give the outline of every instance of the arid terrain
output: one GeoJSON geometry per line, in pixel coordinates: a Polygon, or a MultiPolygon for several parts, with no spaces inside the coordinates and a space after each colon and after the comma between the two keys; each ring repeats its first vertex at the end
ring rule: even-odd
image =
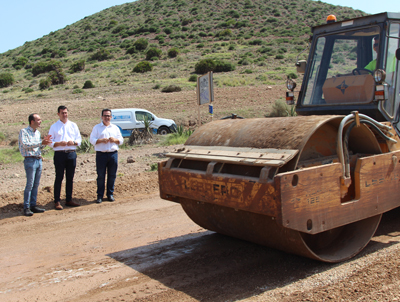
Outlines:
{"type": "MultiPolygon", "coordinates": [[[[400,231],[399,222],[400,210],[394,210],[384,215],[377,232],[370,243],[357,257],[339,264],[322,263],[207,231],[193,223],[178,204],[160,199],[157,172],[150,171],[150,165],[165,159],[165,154],[178,146],[162,146],[155,144],[135,146],[119,151],[119,167],[115,193],[116,201],[96,204],[95,163],[93,153],[79,154],[74,186],[74,199],[83,206],[54,211],[52,197],[54,177],[54,169],[51,158],[44,161],[38,202],[47,211],[28,218],[22,215],[22,200],[25,177],[22,163],[1,164],[0,193],[0,301],[400,301],[400,231]],[[133,164],[126,161],[131,155],[134,159],[133,164]]],[[[26,126],[28,113],[38,112],[44,120],[41,131],[43,135],[57,118],[56,111],[58,105],[65,104],[70,108],[70,119],[78,124],[83,136],[89,136],[92,127],[99,121],[99,115],[102,108],[138,107],[147,109],[162,117],[171,118],[187,127],[196,128],[198,114],[194,90],[171,94],[134,92],[117,95],[104,93],[93,99],[52,99],[29,101],[4,101],[0,106],[0,131],[6,135],[2,149],[15,142],[19,129],[26,126]]],[[[267,114],[275,100],[284,97],[284,87],[255,87],[215,89],[214,119],[234,113],[247,117],[262,117],[267,114]]],[[[207,109],[204,105],[201,109],[202,122],[208,122],[207,109]]]]}

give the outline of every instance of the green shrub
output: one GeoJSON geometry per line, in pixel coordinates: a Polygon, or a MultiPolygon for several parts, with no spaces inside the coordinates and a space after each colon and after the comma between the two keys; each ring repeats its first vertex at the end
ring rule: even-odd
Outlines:
{"type": "Polygon", "coordinates": [[[133,46],[134,46],[136,50],[141,51],[146,49],[148,45],[148,40],[144,38],[140,38],[134,42],[133,46]]]}
{"type": "Polygon", "coordinates": [[[168,50],[168,57],[173,58],[178,56],[179,52],[178,48],[174,47],[168,50]]]}
{"type": "Polygon", "coordinates": [[[192,74],[189,78],[189,81],[192,82],[197,82],[197,77],[198,79],[197,75],[192,74]]]}
{"type": "Polygon", "coordinates": [[[70,72],[73,73],[77,72],[82,71],[85,69],[85,60],[83,59],[79,60],[78,61],[73,63],[70,68],[70,72]]]}
{"type": "Polygon", "coordinates": [[[32,88],[27,88],[23,91],[26,93],[30,93],[34,91],[32,88]]]}
{"type": "Polygon", "coordinates": [[[48,89],[51,85],[51,80],[48,78],[44,79],[41,79],[39,83],[39,89],[42,90],[48,89]]]}
{"type": "Polygon", "coordinates": [[[52,71],[62,72],[62,63],[59,61],[52,60],[48,62],[39,62],[33,66],[31,71],[34,77],[40,74],[52,71]]]}
{"type": "Polygon", "coordinates": [[[195,72],[198,74],[204,74],[210,71],[216,70],[215,69],[216,65],[213,59],[204,59],[195,64],[195,72]]]}
{"type": "Polygon", "coordinates": [[[90,143],[89,139],[82,139],[81,145],[77,147],[77,151],[80,153],[86,153],[90,152],[92,148],[92,144],[90,143]]]}
{"type": "Polygon", "coordinates": [[[151,71],[153,67],[151,63],[147,61],[144,61],[140,62],[134,67],[133,72],[139,73],[143,73],[151,71]]]}
{"type": "Polygon", "coordinates": [[[287,105],[285,101],[279,100],[277,100],[272,107],[272,108],[271,112],[267,115],[264,116],[269,117],[278,117],[295,116],[296,114],[295,110],[295,106],[291,106],[287,105]]]}
{"type": "Polygon", "coordinates": [[[178,125],[177,127],[177,131],[164,136],[161,141],[160,144],[166,146],[173,145],[184,144],[188,138],[192,135],[194,131],[190,129],[185,129],[182,125],[178,125]]]}
{"type": "Polygon", "coordinates": [[[162,55],[162,50],[155,47],[152,47],[148,49],[146,53],[146,60],[153,60],[153,58],[160,58],[162,55]]]}
{"type": "Polygon", "coordinates": [[[170,85],[168,86],[163,88],[162,91],[162,92],[169,93],[173,92],[177,92],[181,91],[181,88],[178,86],[174,85],[170,85]]]}
{"type": "Polygon", "coordinates": [[[90,60],[104,61],[112,58],[113,57],[110,52],[109,50],[103,48],[99,50],[90,57],[90,60]]]}
{"type": "Polygon", "coordinates": [[[262,44],[262,40],[260,39],[255,39],[257,40],[250,41],[249,44],[252,45],[261,45],[262,44]]]}
{"type": "Polygon", "coordinates": [[[65,81],[66,76],[65,76],[64,72],[56,70],[54,70],[50,72],[48,76],[48,79],[50,79],[52,85],[64,84],[66,80],[65,81]]]}
{"type": "Polygon", "coordinates": [[[13,85],[15,81],[13,75],[10,73],[1,73],[0,76],[0,88],[7,87],[13,85]]]}
{"type": "Polygon", "coordinates": [[[214,70],[212,71],[217,72],[227,72],[235,70],[235,66],[232,63],[228,62],[220,61],[216,61],[216,66],[214,70]]]}
{"type": "Polygon", "coordinates": [[[280,54],[279,54],[275,56],[275,59],[283,59],[284,57],[284,55],[280,54]]]}
{"type": "Polygon", "coordinates": [[[86,80],[82,88],[82,89],[86,89],[95,88],[94,84],[89,80],[86,80]]]}
{"type": "Polygon", "coordinates": [[[73,94],[77,94],[85,92],[81,89],[77,88],[78,89],[74,89],[72,92],[73,94]]]}
{"type": "Polygon", "coordinates": [[[167,34],[168,34],[168,35],[172,33],[172,29],[168,27],[166,27],[166,29],[165,27],[163,31],[167,34]]]}
{"type": "Polygon", "coordinates": [[[126,51],[126,54],[134,54],[138,52],[138,51],[135,46],[133,46],[129,47],[126,51]]]}
{"type": "Polygon", "coordinates": [[[217,36],[221,37],[232,36],[232,30],[230,29],[225,29],[223,30],[219,32],[218,32],[217,36]]]}
{"type": "Polygon", "coordinates": [[[298,75],[297,74],[292,72],[293,73],[289,73],[287,76],[288,78],[293,79],[297,79],[298,77],[298,75]]]}
{"type": "Polygon", "coordinates": [[[22,68],[27,64],[28,60],[27,58],[23,57],[18,57],[14,63],[12,65],[14,68],[18,70],[22,68]]]}

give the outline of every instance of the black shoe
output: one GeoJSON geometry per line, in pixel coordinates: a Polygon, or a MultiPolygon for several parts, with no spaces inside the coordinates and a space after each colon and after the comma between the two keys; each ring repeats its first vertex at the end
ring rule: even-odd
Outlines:
{"type": "Polygon", "coordinates": [[[102,198],[98,198],[96,201],[96,203],[100,204],[101,202],[102,204],[102,198]]]}
{"type": "Polygon", "coordinates": [[[113,202],[116,200],[114,199],[113,195],[109,195],[111,196],[108,196],[108,201],[113,202]]]}
{"type": "Polygon", "coordinates": [[[24,215],[27,216],[33,216],[34,213],[28,208],[27,208],[25,209],[24,210],[24,215]]]}
{"type": "Polygon", "coordinates": [[[37,207],[38,206],[33,206],[35,207],[31,207],[30,210],[34,213],[41,213],[45,212],[45,209],[37,207]]]}

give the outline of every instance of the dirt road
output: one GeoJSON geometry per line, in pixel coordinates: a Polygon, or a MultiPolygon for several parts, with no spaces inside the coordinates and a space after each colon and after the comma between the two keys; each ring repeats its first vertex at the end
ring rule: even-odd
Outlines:
{"type": "Polygon", "coordinates": [[[12,216],[0,220],[0,277],[0,301],[238,301],[395,301],[400,296],[399,275],[400,235],[397,222],[400,211],[393,211],[386,214],[376,236],[359,257],[341,264],[332,265],[317,262],[220,235],[202,229],[189,220],[179,205],[159,199],[157,190],[151,193],[118,200],[114,203],[90,204],[80,207],[61,211],[49,210],[43,214],[36,214],[32,217],[12,216]]]}

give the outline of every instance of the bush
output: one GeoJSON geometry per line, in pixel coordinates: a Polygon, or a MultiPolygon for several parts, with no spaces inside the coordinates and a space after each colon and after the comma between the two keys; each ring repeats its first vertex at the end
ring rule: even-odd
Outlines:
{"type": "Polygon", "coordinates": [[[112,56],[109,50],[105,49],[100,49],[90,57],[90,60],[94,60],[101,61],[107,60],[112,58],[112,56]]]}
{"type": "Polygon", "coordinates": [[[134,46],[136,50],[141,51],[146,49],[148,45],[148,40],[144,38],[139,38],[138,40],[134,42],[133,46],[134,46]]]}
{"type": "Polygon", "coordinates": [[[190,82],[197,82],[197,77],[198,79],[197,75],[194,75],[194,74],[190,76],[189,79],[190,82]]]}
{"type": "Polygon", "coordinates": [[[74,94],[84,93],[83,92],[83,90],[78,88],[76,89],[75,89],[71,92],[74,94]]]}
{"type": "Polygon", "coordinates": [[[89,80],[86,80],[82,88],[82,89],[86,89],[95,88],[94,84],[89,80]]]}
{"type": "Polygon", "coordinates": [[[213,59],[204,59],[195,64],[195,72],[198,74],[204,74],[210,71],[216,70],[215,69],[216,65],[213,59]]]}
{"type": "Polygon", "coordinates": [[[78,60],[78,61],[73,63],[70,68],[70,72],[72,73],[82,71],[85,69],[85,60],[81,59],[82,60],[78,60]]]}
{"type": "Polygon", "coordinates": [[[295,116],[296,114],[295,110],[295,106],[292,106],[292,107],[286,104],[286,102],[281,100],[277,100],[272,107],[272,111],[265,117],[278,117],[295,116]]]}
{"type": "Polygon", "coordinates": [[[162,91],[163,92],[169,93],[172,92],[177,92],[181,91],[181,88],[178,86],[174,85],[170,85],[168,86],[163,88],[162,91]]]}
{"type": "Polygon", "coordinates": [[[217,61],[216,64],[215,70],[212,71],[217,72],[227,72],[235,70],[235,66],[232,63],[228,62],[221,61],[217,61]]]}
{"type": "Polygon", "coordinates": [[[30,93],[34,91],[32,88],[27,88],[23,91],[26,93],[30,93]]]}
{"type": "Polygon", "coordinates": [[[48,78],[44,79],[41,79],[39,83],[39,89],[42,90],[48,89],[51,85],[51,80],[48,78]]]}
{"type": "Polygon", "coordinates": [[[284,55],[280,54],[279,54],[275,56],[275,59],[283,59],[284,57],[284,55]]]}
{"type": "Polygon", "coordinates": [[[91,151],[93,145],[90,143],[89,139],[82,139],[81,145],[77,147],[77,152],[82,153],[86,153],[90,152],[90,149],[91,151]]]}
{"type": "Polygon", "coordinates": [[[60,70],[61,72],[62,66],[62,62],[53,60],[49,62],[39,62],[35,64],[32,68],[31,73],[32,71],[33,76],[37,76],[37,75],[55,70],[60,70]]]}
{"type": "Polygon", "coordinates": [[[215,61],[212,59],[205,59],[198,62],[195,66],[195,72],[198,74],[204,74],[210,71],[217,72],[227,72],[235,70],[235,66],[231,63],[230,62],[218,61],[220,60],[215,61]]]}
{"type": "Polygon", "coordinates": [[[15,81],[13,75],[10,73],[1,73],[0,76],[0,88],[7,87],[13,85],[15,81]]]}
{"type": "Polygon", "coordinates": [[[168,57],[173,58],[178,56],[179,52],[178,48],[174,47],[168,50],[168,57]]]}
{"type": "Polygon", "coordinates": [[[257,40],[250,41],[249,44],[252,45],[261,45],[262,44],[262,40],[260,39],[255,39],[257,40]]]}
{"type": "Polygon", "coordinates": [[[14,68],[18,70],[22,68],[27,64],[28,60],[28,59],[24,57],[20,57],[18,58],[17,58],[15,62],[12,65],[14,68]]]}
{"type": "Polygon", "coordinates": [[[168,34],[168,35],[172,33],[172,29],[167,27],[166,29],[165,27],[163,31],[167,34],[168,34]]]}
{"type": "Polygon", "coordinates": [[[62,71],[54,70],[49,73],[48,78],[51,82],[52,85],[64,84],[66,80],[64,79],[66,78],[64,73],[62,71]]]}
{"type": "Polygon", "coordinates": [[[221,31],[216,35],[220,37],[231,36],[232,34],[232,30],[230,29],[225,29],[221,31]]]}
{"type": "Polygon", "coordinates": [[[143,61],[139,63],[134,67],[133,72],[140,73],[144,73],[152,70],[153,67],[151,63],[147,61],[143,61]]]}
{"type": "Polygon", "coordinates": [[[153,60],[153,58],[160,58],[162,54],[162,50],[155,47],[152,47],[148,49],[146,53],[146,60],[153,60]]]}
{"type": "Polygon", "coordinates": [[[298,77],[298,75],[297,74],[292,72],[293,73],[289,73],[287,76],[288,78],[293,79],[297,79],[298,77]]]}

